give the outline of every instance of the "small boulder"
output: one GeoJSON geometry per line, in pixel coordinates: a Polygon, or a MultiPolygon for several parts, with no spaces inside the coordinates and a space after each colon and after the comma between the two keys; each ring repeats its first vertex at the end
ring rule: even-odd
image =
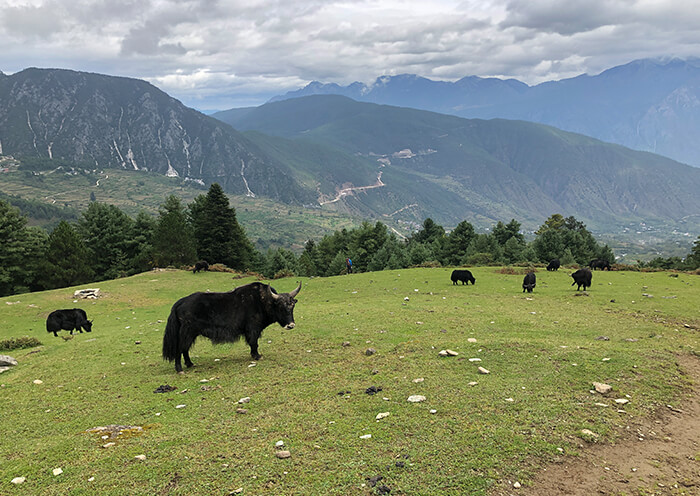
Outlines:
{"type": "Polygon", "coordinates": [[[275,454],[276,457],[280,459],[286,459],[291,457],[291,452],[287,450],[280,450],[282,451],[277,451],[275,454]]]}
{"type": "Polygon", "coordinates": [[[365,354],[366,356],[370,356],[375,354],[376,352],[377,351],[373,348],[368,348],[367,350],[366,348],[365,354]]]}
{"type": "Polygon", "coordinates": [[[407,401],[413,403],[422,402],[426,400],[426,397],[422,395],[412,395],[408,397],[407,401]]]}
{"type": "Polygon", "coordinates": [[[18,364],[17,360],[10,356],[6,355],[0,355],[0,367],[12,366],[16,366],[18,364]]]}
{"type": "Polygon", "coordinates": [[[604,395],[609,393],[613,390],[612,386],[603,383],[597,382],[593,382],[592,384],[597,392],[604,395]]]}

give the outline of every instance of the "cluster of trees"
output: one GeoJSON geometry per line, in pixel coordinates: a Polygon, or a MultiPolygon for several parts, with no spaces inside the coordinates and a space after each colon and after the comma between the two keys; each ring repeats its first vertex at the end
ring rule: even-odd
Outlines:
{"type": "MultiPolygon", "coordinates": [[[[614,262],[614,254],[607,245],[600,245],[582,223],[574,218],[553,214],[536,232],[536,238],[528,243],[520,231],[521,225],[515,219],[506,224],[500,221],[487,233],[477,233],[469,222],[463,221],[449,232],[428,217],[421,229],[405,240],[380,222],[373,224],[365,222],[355,229],[334,231],[317,242],[309,239],[300,255],[284,248],[270,249],[264,254],[256,250],[237,220],[235,211],[219,184],[213,184],[206,194],[200,195],[186,206],[174,195],[167,198],[154,217],[142,211],[133,219],[115,206],[93,201],[75,222],[62,221],[49,233],[40,228],[27,225],[27,219],[6,201],[0,201],[0,296],[29,291],[57,288],[120,277],[160,267],[188,267],[198,260],[219,263],[236,270],[259,272],[269,279],[285,275],[328,276],[341,274],[345,271],[347,258],[352,259],[354,270],[360,272],[402,268],[421,265],[440,265],[444,266],[537,263],[559,258],[562,264],[587,265],[593,258],[614,262]]],[[[691,270],[700,267],[700,237],[689,256],[678,263],[691,270]]],[[[661,258],[658,267],[672,269],[661,258]]]]}

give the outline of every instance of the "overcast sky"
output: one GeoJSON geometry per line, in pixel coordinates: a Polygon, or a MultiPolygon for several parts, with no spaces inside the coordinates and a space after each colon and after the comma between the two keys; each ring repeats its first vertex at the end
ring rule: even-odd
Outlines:
{"type": "Polygon", "coordinates": [[[32,66],[70,69],[145,79],[189,106],[205,111],[263,104],[269,97],[302,87],[313,80],[346,84],[356,81],[371,83],[377,76],[413,73],[432,79],[455,80],[465,76],[493,76],[518,79],[529,84],[587,73],[592,75],[639,58],[700,56],[700,10],[697,0],[342,0],[0,0],[0,69],[8,75],[32,66]]]}

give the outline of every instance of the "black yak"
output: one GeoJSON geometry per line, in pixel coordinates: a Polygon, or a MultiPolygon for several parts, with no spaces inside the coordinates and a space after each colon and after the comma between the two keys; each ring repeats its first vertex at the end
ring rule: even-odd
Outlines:
{"type": "Polygon", "coordinates": [[[548,271],[555,271],[559,269],[561,265],[559,259],[552,259],[549,263],[546,269],[548,271]]]}
{"type": "Polygon", "coordinates": [[[46,324],[47,332],[52,333],[57,337],[60,330],[70,330],[71,336],[74,330],[79,330],[82,334],[83,330],[90,333],[92,329],[92,321],[88,321],[86,312],[81,309],[75,308],[73,309],[62,309],[51,312],[47,318],[46,324]]]}
{"type": "Polygon", "coordinates": [[[463,285],[471,282],[473,286],[475,283],[475,279],[472,274],[469,270],[453,270],[451,276],[451,280],[454,286],[459,281],[461,281],[463,285]]]}
{"type": "Polygon", "coordinates": [[[584,268],[576,271],[570,276],[575,280],[571,285],[578,284],[577,290],[580,290],[582,285],[585,292],[586,288],[591,286],[592,276],[591,272],[588,268],[584,268]]]}
{"type": "Polygon", "coordinates": [[[608,271],[611,269],[610,262],[606,260],[599,259],[595,259],[591,261],[589,265],[591,269],[596,270],[596,269],[605,270],[607,269],[608,271]]]}
{"type": "Polygon", "coordinates": [[[293,329],[295,325],[293,311],[296,301],[295,297],[301,289],[301,283],[293,292],[278,294],[271,286],[258,282],[254,282],[239,287],[229,292],[210,293],[198,292],[180,299],[173,306],[165,330],[163,341],[162,354],[164,359],[175,362],[175,370],[182,373],[181,356],[188,368],[193,365],[188,352],[199,335],[209,338],[213,343],[234,342],[243,337],[249,346],[251,356],[255,361],[262,357],[258,352],[258,340],[263,330],[272,323],[277,322],[286,329],[293,329]]]}
{"type": "Polygon", "coordinates": [[[193,269],[193,273],[196,273],[201,270],[206,271],[210,270],[209,269],[209,264],[205,261],[200,261],[196,262],[193,269]]]}
{"type": "Polygon", "coordinates": [[[534,272],[528,272],[525,276],[522,284],[523,290],[524,293],[527,289],[527,292],[531,293],[535,287],[536,285],[536,277],[534,272]]]}

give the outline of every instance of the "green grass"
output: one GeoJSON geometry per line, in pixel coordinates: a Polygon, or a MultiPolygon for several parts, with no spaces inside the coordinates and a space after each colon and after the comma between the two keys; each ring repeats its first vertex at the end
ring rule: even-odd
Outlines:
{"type": "MultiPolygon", "coordinates": [[[[9,352],[20,364],[0,376],[0,396],[4,404],[0,422],[0,494],[182,494],[226,494],[241,487],[245,495],[375,494],[365,479],[379,474],[395,494],[486,494],[500,479],[527,481],[538,467],[564,454],[575,455],[581,443],[580,430],[587,427],[601,436],[598,442],[609,442],[630,416],[647,415],[660,405],[677,404],[689,382],[677,365],[677,354],[698,354],[699,301],[698,276],[631,272],[595,272],[589,296],[577,296],[567,272],[539,272],[534,294],[521,293],[522,275],[505,275],[492,268],[473,268],[476,286],[452,286],[448,269],[413,269],[304,280],[295,312],[297,327],[289,332],[274,324],[264,332],[260,348],[263,358],[252,368],[245,342],[215,346],[203,338],[192,351],[195,367],[182,376],[159,357],[164,323],[175,300],[196,290],[228,290],[249,280],[235,280],[227,273],[152,272],[97,284],[105,295],[100,300],[73,302],[73,288],[0,298],[0,339],[37,336],[45,345],[9,352]],[[45,318],[54,308],[86,308],[95,330],[66,341],[45,332],[45,318]],[[111,449],[100,446],[106,442],[86,429],[109,424],[146,426],[143,434],[122,437],[111,449]],[[589,392],[593,381],[606,382],[615,388],[610,399],[589,392]],[[292,458],[277,460],[275,443],[282,439],[292,458]],[[630,402],[619,414],[612,399],[629,395],[630,402]],[[152,391],[164,383],[177,387],[176,392],[156,394],[152,391]],[[250,397],[246,414],[236,414],[240,397],[250,397]],[[439,358],[438,351],[447,348],[460,352],[458,357],[439,358]],[[414,404],[405,401],[412,394],[424,394],[426,402],[414,404]],[[372,397],[364,391],[373,384],[384,389],[372,397]],[[17,487],[9,482],[22,475],[28,480],[17,487]],[[477,374],[479,364],[490,371],[490,375],[477,374]],[[376,422],[379,412],[390,412],[391,416],[376,422]],[[370,357],[364,353],[370,346],[378,352],[370,357]],[[58,466],[64,474],[51,475],[58,466]]],[[[297,283],[293,278],[274,282],[277,291],[290,291],[297,283]]]]}

